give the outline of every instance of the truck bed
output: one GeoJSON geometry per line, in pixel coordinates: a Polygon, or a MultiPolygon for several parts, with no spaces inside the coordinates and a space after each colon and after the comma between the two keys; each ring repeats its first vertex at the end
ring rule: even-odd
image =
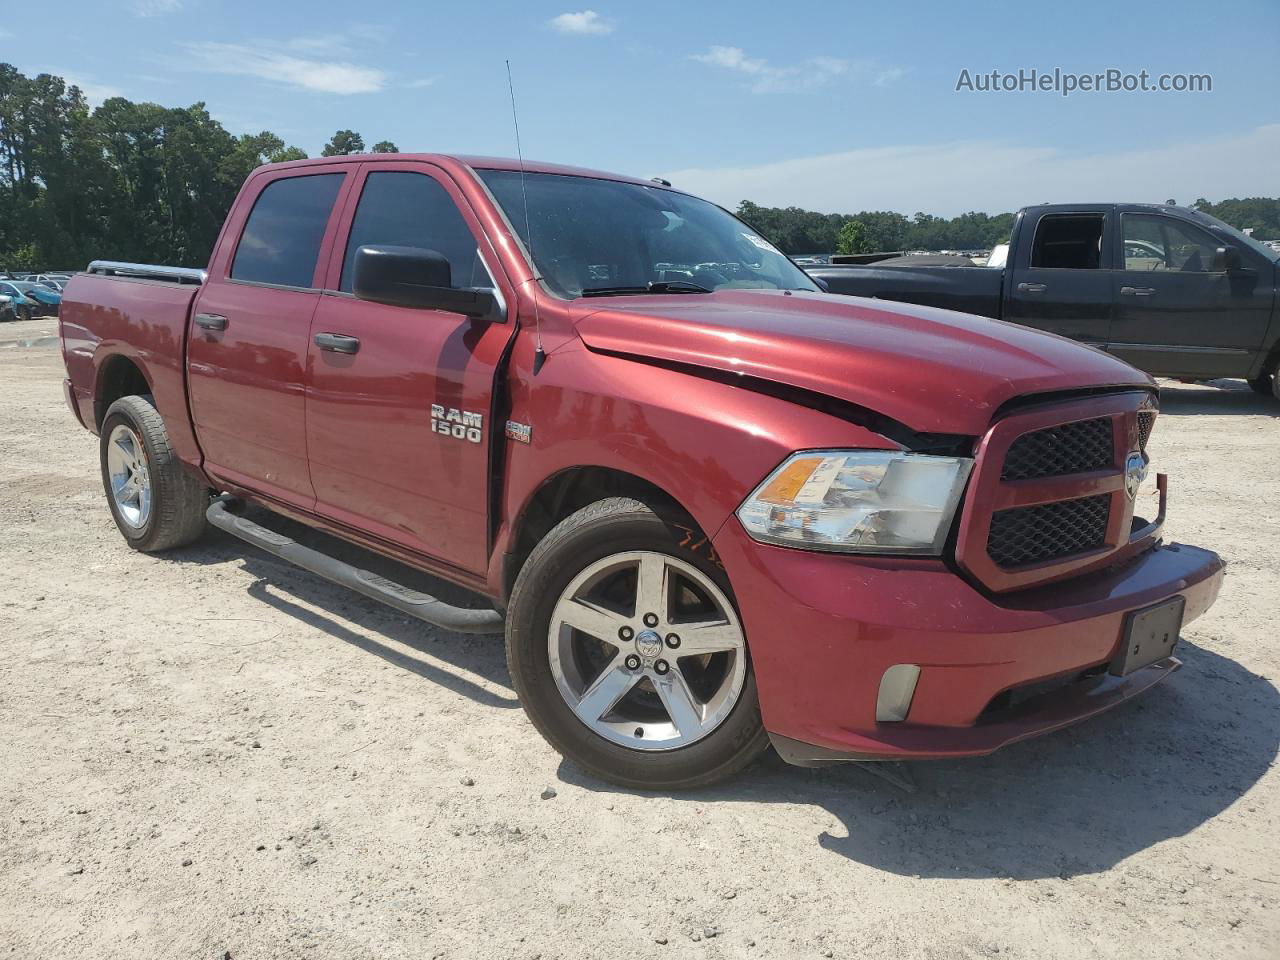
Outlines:
{"type": "Polygon", "coordinates": [[[105,411],[93,407],[98,385],[105,377],[131,375],[131,359],[135,370],[145,370],[149,391],[154,397],[177,455],[186,462],[199,463],[199,453],[187,412],[184,360],[189,314],[199,286],[195,271],[135,264],[123,265],[134,269],[129,273],[93,264],[89,272],[75,275],[64,292],[59,328],[73,403],[86,426],[95,430],[105,411]],[[180,271],[188,276],[176,275],[170,271],[180,271]]]}
{"type": "Polygon", "coordinates": [[[999,319],[1001,315],[1003,269],[973,266],[883,266],[873,265],[836,265],[808,268],[809,275],[824,282],[832,293],[879,298],[930,306],[999,319]]]}

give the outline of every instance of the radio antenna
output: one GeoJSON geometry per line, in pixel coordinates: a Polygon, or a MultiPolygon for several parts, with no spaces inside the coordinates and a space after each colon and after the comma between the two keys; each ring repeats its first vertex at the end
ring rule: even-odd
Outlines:
{"type": "MultiPolygon", "coordinates": [[[[512,111],[519,167],[523,209],[530,265],[534,273],[533,281],[541,281],[534,255],[534,248],[528,204],[525,167],[522,151],[514,87],[509,59],[505,60],[512,111]]],[[[535,354],[532,372],[537,375],[546,360],[546,354],[543,348],[540,332],[540,316],[538,292],[536,288],[532,291],[534,304],[535,322],[535,354]]]]}

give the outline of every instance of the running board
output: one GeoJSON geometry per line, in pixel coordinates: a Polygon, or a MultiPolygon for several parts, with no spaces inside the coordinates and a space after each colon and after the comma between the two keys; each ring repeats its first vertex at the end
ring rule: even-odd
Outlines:
{"type": "Polygon", "coordinates": [[[310,548],[232,512],[227,505],[236,502],[219,497],[209,507],[205,516],[212,525],[285,561],[423,621],[455,632],[467,634],[496,634],[504,632],[504,617],[495,610],[460,608],[414,590],[310,548]]]}

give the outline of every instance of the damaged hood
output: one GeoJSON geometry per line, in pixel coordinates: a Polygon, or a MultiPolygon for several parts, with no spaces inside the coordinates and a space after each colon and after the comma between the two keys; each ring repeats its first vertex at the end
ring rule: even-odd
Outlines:
{"type": "Polygon", "coordinates": [[[996,409],[1013,398],[1037,393],[1114,386],[1154,389],[1152,378],[1102,351],[1053,335],[1012,324],[929,307],[818,293],[728,289],[714,293],[624,297],[578,303],[591,308],[576,324],[581,339],[593,350],[744,375],[831,396],[894,419],[919,433],[984,434],[996,409]]]}

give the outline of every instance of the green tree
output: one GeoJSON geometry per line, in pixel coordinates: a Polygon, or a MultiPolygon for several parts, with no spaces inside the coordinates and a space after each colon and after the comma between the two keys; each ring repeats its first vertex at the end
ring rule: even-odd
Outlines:
{"type": "Polygon", "coordinates": [[[372,148],[372,153],[400,153],[399,149],[392,141],[384,140],[375,144],[372,148]]]}
{"type": "Polygon", "coordinates": [[[866,229],[860,220],[855,218],[845,221],[838,232],[836,252],[840,254],[857,254],[871,252],[867,240],[866,229]]]}
{"type": "Polygon", "coordinates": [[[347,128],[336,132],[322,150],[322,156],[327,157],[348,155],[361,153],[365,152],[365,144],[361,135],[347,128]]]}
{"type": "Polygon", "coordinates": [[[226,213],[248,172],[260,164],[306,156],[269,132],[236,138],[210,117],[203,104],[176,109],[114,97],[91,111],[80,89],[49,73],[27,78],[10,64],[0,64],[0,269],[78,267],[95,258],[205,264],[226,213]]]}

